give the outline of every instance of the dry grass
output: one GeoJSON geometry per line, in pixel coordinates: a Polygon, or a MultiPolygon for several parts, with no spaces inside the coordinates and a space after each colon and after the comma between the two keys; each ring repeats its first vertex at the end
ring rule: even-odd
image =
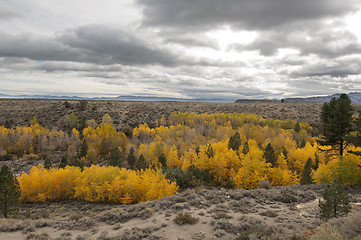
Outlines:
{"type": "Polygon", "coordinates": [[[321,104],[311,103],[286,103],[282,104],[277,102],[217,103],[197,103],[175,102],[135,102],[113,101],[89,101],[86,107],[83,111],[79,106],[79,100],[66,100],[71,105],[67,109],[64,105],[64,100],[15,99],[14,99],[0,99],[0,110],[3,114],[0,115],[0,124],[2,124],[7,120],[11,120],[14,125],[27,125],[30,119],[33,115],[37,116],[40,123],[51,128],[56,127],[60,129],[65,129],[65,115],[69,114],[73,112],[80,118],[93,119],[99,123],[103,115],[107,113],[111,116],[117,128],[121,129],[132,128],[146,122],[154,127],[155,120],[159,119],[163,116],[168,117],[172,111],[203,113],[216,113],[220,112],[227,113],[237,112],[252,113],[260,115],[266,118],[285,119],[291,119],[306,122],[313,124],[319,124],[319,116],[321,104]]]}
{"type": "MultiPolygon", "coordinates": [[[[314,185],[306,186],[296,185],[284,187],[275,187],[268,189],[241,190],[211,189],[202,188],[196,189],[190,189],[159,200],[132,205],[121,205],[93,204],[82,202],[30,204],[24,204],[20,206],[20,215],[28,214],[27,218],[21,219],[0,219],[0,238],[6,235],[5,239],[41,239],[87,239],[91,240],[106,239],[162,239],[166,238],[179,239],[287,239],[301,240],[304,233],[317,228],[321,223],[318,218],[316,197],[320,197],[323,185],[314,185]],[[285,193],[291,194],[295,200],[291,203],[285,203],[279,200],[285,193]],[[43,214],[48,216],[42,219],[43,214]],[[172,222],[176,219],[176,223],[172,222]]],[[[329,221],[328,225],[337,232],[329,233],[337,236],[343,236],[354,240],[360,235],[361,223],[361,209],[354,207],[353,214],[346,218],[341,218],[329,221]]],[[[357,189],[351,193],[354,200],[360,199],[361,191],[357,189]]],[[[327,230],[320,230],[320,234],[327,230]]],[[[314,234],[315,240],[318,235],[314,234]]]]}

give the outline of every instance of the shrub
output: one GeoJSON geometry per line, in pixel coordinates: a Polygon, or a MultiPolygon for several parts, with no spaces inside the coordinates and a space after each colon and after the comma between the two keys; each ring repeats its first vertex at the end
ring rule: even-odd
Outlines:
{"type": "Polygon", "coordinates": [[[192,224],[190,225],[197,223],[198,219],[192,216],[191,214],[187,213],[180,213],[174,218],[173,222],[179,225],[190,224],[192,224]]]}
{"type": "Polygon", "coordinates": [[[286,203],[290,203],[297,202],[297,200],[296,196],[293,195],[293,194],[283,191],[281,194],[281,196],[279,200],[281,202],[286,203]]]}
{"type": "Polygon", "coordinates": [[[82,111],[86,110],[87,104],[88,106],[88,101],[84,100],[80,100],[79,103],[79,109],[82,111]]]}
{"type": "Polygon", "coordinates": [[[271,188],[272,186],[268,180],[264,180],[260,181],[257,187],[257,188],[262,189],[267,189],[267,190],[271,188]]]}
{"type": "Polygon", "coordinates": [[[4,154],[6,155],[0,155],[0,161],[8,161],[13,159],[12,155],[9,153],[4,154]]]}
{"type": "Polygon", "coordinates": [[[317,230],[316,231],[315,233],[310,235],[307,239],[314,240],[333,240],[331,239],[338,240],[345,240],[349,239],[347,238],[333,227],[331,226],[325,226],[317,230]]]}
{"type": "Polygon", "coordinates": [[[69,104],[66,100],[64,103],[64,107],[66,108],[70,108],[71,104],[70,106],[70,102],[69,104]]]}

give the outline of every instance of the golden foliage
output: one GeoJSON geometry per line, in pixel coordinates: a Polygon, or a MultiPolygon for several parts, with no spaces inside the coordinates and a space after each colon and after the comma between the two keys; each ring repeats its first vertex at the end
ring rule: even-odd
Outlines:
{"type": "Polygon", "coordinates": [[[34,166],[28,174],[24,172],[17,178],[20,184],[21,192],[21,201],[26,202],[59,201],[64,200],[76,199],[94,202],[107,202],[122,203],[126,204],[159,199],[165,196],[172,195],[178,190],[177,185],[166,179],[164,174],[159,170],[147,169],[143,171],[134,171],[116,167],[103,167],[96,165],[89,167],[85,167],[82,173],[78,167],[72,167],[68,166],[63,169],[46,169],[41,165],[34,166]]]}

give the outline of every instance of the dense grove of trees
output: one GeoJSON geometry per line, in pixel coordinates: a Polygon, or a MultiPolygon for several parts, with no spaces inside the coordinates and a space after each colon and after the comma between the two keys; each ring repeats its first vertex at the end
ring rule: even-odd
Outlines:
{"type": "Polygon", "coordinates": [[[49,169],[45,169],[42,165],[32,167],[30,174],[24,173],[18,178],[20,184],[21,194],[20,199],[25,202],[60,201],[75,199],[93,202],[101,202],[122,203],[126,204],[159,199],[165,196],[172,195],[176,192],[178,188],[175,183],[171,183],[160,170],[147,169],[143,171],[135,171],[117,167],[93,165],[90,167],[85,167],[82,172],[79,167],[68,166],[64,168],[57,169],[53,168],[49,169]]]}
{"type": "MultiPolygon", "coordinates": [[[[361,152],[361,148],[353,146],[352,141],[342,145],[342,155],[336,154],[332,150],[340,141],[327,144],[328,131],[323,137],[313,136],[313,129],[309,124],[288,120],[283,121],[263,118],[254,114],[234,113],[202,114],[173,112],[168,118],[162,117],[152,129],[146,124],[142,124],[126,135],[113,126],[111,118],[107,113],[103,118],[102,122],[99,126],[94,120],[83,121],[79,124],[74,116],[67,116],[66,120],[71,127],[68,132],[49,130],[43,127],[33,118],[29,126],[12,129],[0,126],[0,155],[17,154],[20,158],[23,154],[34,155],[45,152],[59,151],[65,153],[59,169],[38,167],[34,167],[29,174],[24,173],[18,178],[22,192],[21,200],[33,202],[49,200],[56,201],[75,198],[90,201],[102,201],[128,203],[154,199],[174,193],[177,188],[164,177],[177,181],[179,186],[191,186],[199,183],[248,189],[257,187],[260,182],[265,180],[276,186],[293,184],[330,183],[335,179],[344,184],[361,184],[361,157],[353,153],[361,152]],[[82,168],[70,167],[65,165],[79,166],[82,168]],[[102,167],[93,164],[107,165],[102,167]]],[[[333,111],[330,102],[323,117],[331,125],[331,118],[326,115],[333,111]]],[[[358,136],[359,132],[352,132],[352,128],[347,128],[345,135],[358,136]]]]}

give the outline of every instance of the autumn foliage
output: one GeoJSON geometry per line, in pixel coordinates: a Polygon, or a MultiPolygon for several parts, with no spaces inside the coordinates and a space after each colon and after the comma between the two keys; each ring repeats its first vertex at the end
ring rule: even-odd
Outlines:
{"type": "Polygon", "coordinates": [[[41,166],[34,167],[28,174],[24,173],[18,178],[22,192],[21,200],[29,202],[48,201],[58,201],[72,199],[78,199],[95,202],[131,203],[156,199],[173,194],[177,191],[177,185],[166,180],[164,172],[190,177],[183,180],[222,186],[249,189],[257,187],[260,182],[266,180],[274,186],[279,186],[300,183],[301,176],[307,162],[311,166],[310,175],[315,183],[330,183],[335,179],[344,184],[361,184],[361,157],[351,153],[361,151],[360,147],[348,146],[342,159],[334,155],[328,146],[320,146],[310,124],[290,120],[282,120],[265,119],[254,114],[234,113],[201,114],[172,112],[169,117],[162,117],[157,123],[156,127],[151,127],[146,123],[134,128],[132,134],[127,136],[112,125],[112,119],[106,114],[99,126],[94,120],[88,120],[88,126],[81,131],[75,128],[68,132],[49,130],[41,126],[35,121],[28,127],[18,127],[14,129],[0,127],[0,152],[9,153],[23,152],[28,154],[55,150],[65,152],[69,160],[78,158],[80,162],[89,165],[82,171],[78,168],[69,166],[59,169],[45,169],[41,166]],[[102,167],[90,164],[112,165],[121,167],[102,167]],[[110,162],[117,152],[116,165],[110,162]]]}
{"type": "Polygon", "coordinates": [[[144,171],[134,171],[116,167],[103,167],[96,165],[86,168],[82,171],[77,167],[68,166],[63,169],[46,169],[41,165],[32,168],[29,174],[24,173],[17,178],[20,184],[21,194],[20,199],[24,202],[33,202],[58,201],[75,199],[93,202],[101,202],[124,203],[126,204],[159,199],[165,196],[172,195],[176,192],[178,188],[176,184],[166,179],[164,174],[160,171],[148,169],[144,171]]]}

